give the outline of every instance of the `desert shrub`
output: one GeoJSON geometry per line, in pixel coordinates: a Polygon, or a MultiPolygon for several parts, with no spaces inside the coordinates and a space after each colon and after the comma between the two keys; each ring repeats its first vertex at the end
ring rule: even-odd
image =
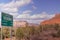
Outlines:
{"type": "Polygon", "coordinates": [[[2,30],[4,38],[9,38],[10,36],[10,29],[8,27],[4,27],[3,29],[2,27],[2,30]]]}
{"type": "Polygon", "coordinates": [[[38,29],[39,29],[39,32],[42,32],[43,30],[43,26],[41,24],[38,29]]]}
{"type": "Polygon", "coordinates": [[[16,33],[16,38],[19,40],[23,39],[27,40],[31,40],[29,39],[34,35],[40,34],[37,32],[40,31],[36,29],[38,28],[32,27],[19,27],[21,28],[17,28],[16,33]]]}
{"type": "Polygon", "coordinates": [[[59,38],[60,36],[60,30],[58,30],[57,35],[59,38]]]}
{"type": "Polygon", "coordinates": [[[59,24],[55,24],[54,26],[55,30],[59,30],[59,24]]]}
{"type": "Polygon", "coordinates": [[[17,28],[16,33],[16,38],[19,40],[23,39],[24,35],[24,30],[21,28],[17,28]]]}

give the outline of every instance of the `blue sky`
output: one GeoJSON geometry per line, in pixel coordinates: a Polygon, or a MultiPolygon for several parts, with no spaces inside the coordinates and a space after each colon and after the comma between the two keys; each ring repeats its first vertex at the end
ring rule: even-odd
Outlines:
{"type": "Polygon", "coordinates": [[[33,0],[33,4],[31,4],[24,6],[20,9],[24,10],[28,9],[26,10],[31,10],[35,13],[39,13],[44,11],[50,13],[50,14],[60,12],[60,0],[33,0]],[[34,6],[38,9],[34,10],[32,10],[34,9],[30,6],[34,6]]]}
{"type": "Polygon", "coordinates": [[[5,12],[14,16],[14,20],[19,20],[19,21],[23,20],[24,21],[28,21],[30,23],[38,23],[38,24],[43,21],[51,18],[55,16],[54,15],[57,13],[60,13],[60,0],[0,0],[0,12],[3,12],[1,11],[5,12]]]}

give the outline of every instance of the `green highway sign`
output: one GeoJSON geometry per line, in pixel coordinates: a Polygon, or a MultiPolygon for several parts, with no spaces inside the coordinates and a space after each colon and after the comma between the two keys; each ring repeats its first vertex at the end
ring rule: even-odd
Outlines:
{"type": "Polygon", "coordinates": [[[13,25],[13,16],[9,14],[7,14],[3,12],[2,11],[1,18],[1,25],[3,26],[12,27],[13,25]]]}

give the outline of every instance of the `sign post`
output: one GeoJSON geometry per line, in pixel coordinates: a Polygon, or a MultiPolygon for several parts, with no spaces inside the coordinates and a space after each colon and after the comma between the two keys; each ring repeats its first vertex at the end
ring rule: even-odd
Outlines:
{"type": "MultiPolygon", "coordinates": [[[[3,12],[2,11],[1,18],[1,25],[4,26],[10,27],[10,39],[11,37],[11,30],[12,32],[11,27],[13,27],[13,16],[9,14],[7,14],[3,12]]],[[[1,32],[2,32],[2,28],[1,27],[1,32]]],[[[2,36],[1,37],[2,39],[2,36]]],[[[12,40],[12,39],[11,38],[11,40],[12,40]]],[[[1,34],[2,34],[2,33],[1,33],[1,34]]]]}

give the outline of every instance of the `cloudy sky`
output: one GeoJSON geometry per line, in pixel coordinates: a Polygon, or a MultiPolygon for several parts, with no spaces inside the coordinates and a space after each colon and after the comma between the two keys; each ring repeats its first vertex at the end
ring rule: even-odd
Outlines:
{"type": "Polygon", "coordinates": [[[57,13],[60,13],[60,0],[0,0],[0,15],[2,11],[3,12],[13,15],[14,19],[14,20],[18,20],[23,21],[21,20],[25,21],[28,21],[30,23],[38,23],[38,24],[43,21],[51,18],[57,13]]]}

